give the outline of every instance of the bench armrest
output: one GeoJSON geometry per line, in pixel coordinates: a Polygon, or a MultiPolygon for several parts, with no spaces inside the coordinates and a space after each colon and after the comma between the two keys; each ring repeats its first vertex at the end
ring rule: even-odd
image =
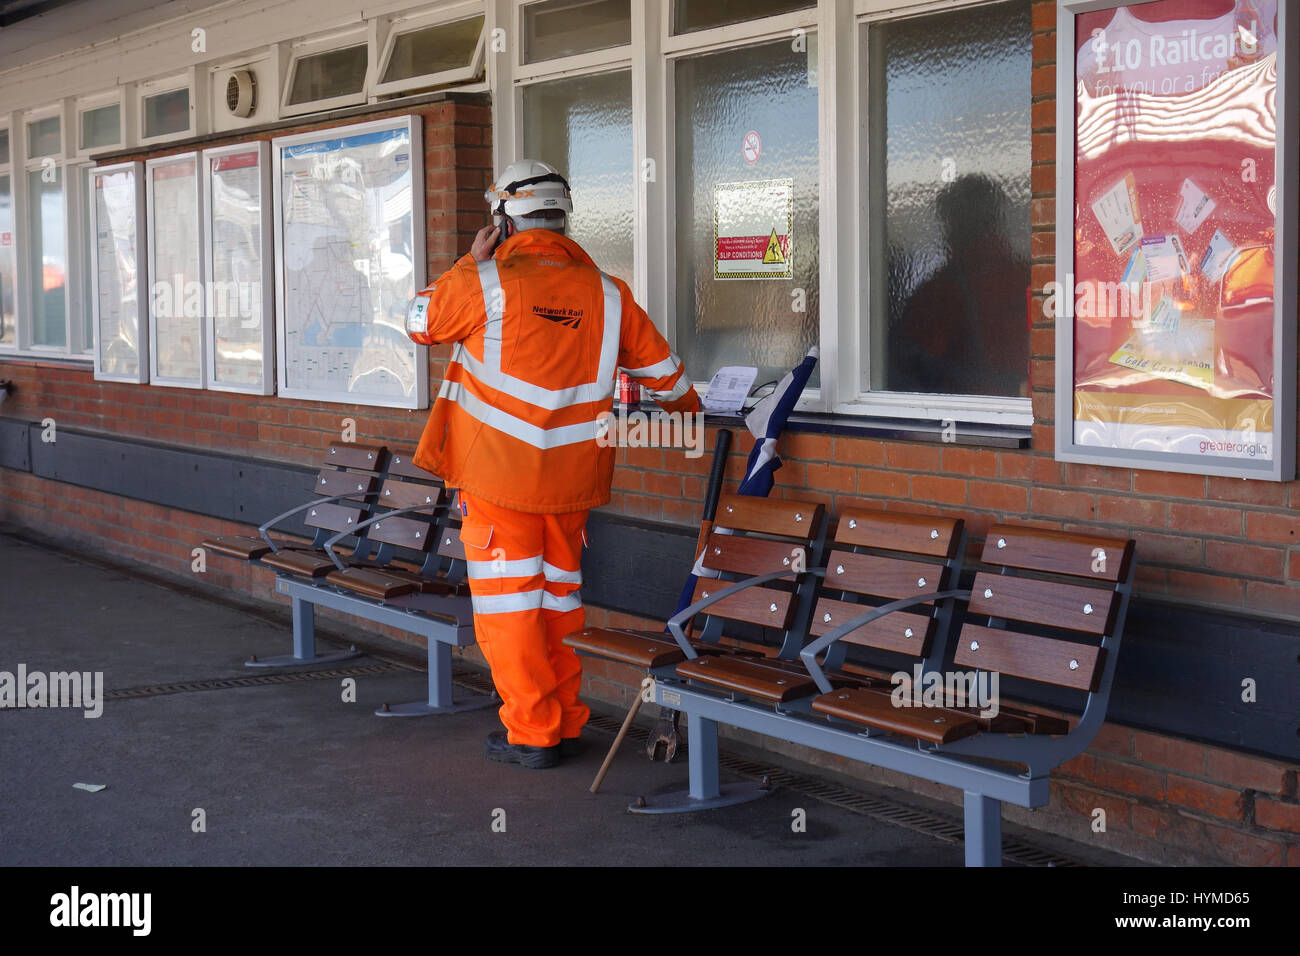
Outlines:
{"type": "Polygon", "coordinates": [[[667,622],[667,626],[679,646],[690,660],[699,656],[685,636],[683,625],[696,614],[724,598],[753,586],[784,578],[807,574],[824,578],[826,568],[809,568],[802,571],[789,570],[775,571],[729,583],[726,587],[690,605],[679,612],[667,622]]]}
{"type": "Polygon", "coordinates": [[[288,517],[321,504],[350,499],[363,500],[374,497],[377,493],[373,491],[359,495],[355,493],[330,496],[315,499],[290,509],[285,512],[270,519],[257,528],[259,533],[273,552],[278,553],[279,550],[269,535],[269,530],[288,517]]]}
{"type": "Polygon", "coordinates": [[[901,599],[873,608],[826,633],[800,650],[800,657],[822,693],[830,693],[833,688],[816,659],[817,655],[848,634],[869,623],[891,613],[918,605],[951,598],[969,598],[970,590],[950,589],[942,591],[901,599]]]}
{"type": "Polygon", "coordinates": [[[360,529],[385,519],[408,513],[431,511],[436,514],[439,510],[446,510],[446,504],[431,504],[419,505],[401,509],[395,509],[380,515],[374,515],[358,523],[352,528],[337,534],[324,543],[324,549],[339,570],[344,570],[345,566],[335,553],[334,546],[343,539],[354,534],[360,529]]]}

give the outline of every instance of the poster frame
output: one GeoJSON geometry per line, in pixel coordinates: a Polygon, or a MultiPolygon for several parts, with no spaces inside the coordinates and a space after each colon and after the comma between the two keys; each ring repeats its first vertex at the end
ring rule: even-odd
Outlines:
{"type": "Polygon", "coordinates": [[[99,276],[98,211],[94,192],[89,198],[90,277],[93,349],[93,380],[139,384],[149,383],[150,368],[149,313],[148,307],[149,273],[146,243],[141,243],[142,231],[147,229],[145,193],[141,187],[144,179],[144,162],[132,161],[91,168],[90,178],[93,191],[95,176],[130,170],[134,176],[135,234],[134,238],[137,279],[137,297],[135,315],[136,338],[138,354],[136,375],[118,375],[103,371],[99,297],[99,276]]]}
{"type": "Polygon", "coordinates": [[[276,378],[273,365],[277,314],[275,308],[275,251],[272,235],[271,151],[269,142],[262,140],[244,142],[203,150],[200,163],[203,186],[203,198],[201,226],[203,233],[203,270],[205,278],[204,341],[207,387],[212,390],[265,396],[275,394],[276,378]],[[258,154],[258,176],[260,195],[261,244],[262,370],[261,386],[252,386],[219,382],[216,373],[216,335],[213,296],[214,283],[213,200],[211,159],[251,152],[255,148],[258,154]]]}
{"type": "Polygon", "coordinates": [[[418,292],[427,286],[425,191],[421,117],[408,114],[362,123],[336,126],[274,138],[271,142],[272,154],[273,223],[276,270],[275,288],[276,382],[280,397],[313,400],[327,403],[418,410],[427,408],[429,387],[428,348],[407,339],[414,356],[415,388],[410,399],[391,399],[320,389],[295,388],[286,386],[285,307],[287,274],[284,252],[284,211],[282,160],[284,147],[375,132],[407,130],[410,146],[410,172],[412,179],[412,236],[414,289],[418,292]]]}
{"type": "Polygon", "coordinates": [[[195,240],[198,245],[198,281],[203,289],[207,288],[207,277],[204,269],[205,257],[202,217],[202,195],[204,187],[200,151],[189,151],[146,160],[145,165],[146,199],[146,225],[148,254],[149,347],[150,383],[161,386],[197,389],[206,389],[206,345],[204,333],[205,316],[199,316],[199,369],[197,378],[183,378],[161,375],[158,368],[158,353],[157,342],[158,324],[153,312],[156,277],[156,235],[152,226],[155,207],[154,173],[157,169],[193,160],[195,167],[194,197],[195,209],[195,240]]]}
{"type": "Polygon", "coordinates": [[[1285,0],[1278,0],[1277,54],[1278,67],[1276,163],[1277,177],[1274,295],[1274,321],[1273,458],[1264,462],[1223,458],[1211,459],[1180,453],[1160,453],[1077,444],[1074,437],[1074,294],[1073,290],[1076,156],[1075,17],[1081,14],[1133,5],[1146,0],[1059,0],[1057,7],[1056,168],[1057,172],[1055,278],[1067,307],[1056,311],[1055,461],[1172,472],[1290,482],[1296,475],[1296,394],[1297,216],[1300,180],[1300,123],[1288,120],[1300,103],[1300,12],[1285,0]]]}

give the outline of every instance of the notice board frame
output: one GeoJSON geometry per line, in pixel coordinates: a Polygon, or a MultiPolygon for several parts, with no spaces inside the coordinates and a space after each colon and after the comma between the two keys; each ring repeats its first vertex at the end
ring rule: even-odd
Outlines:
{"type": "Polygon", "coordinates": [[[1057,7],[1056,222],[1055,270],[1058,307],[1056,311],[1055,457],[1057,461],[1289,482],[1296,476],[1296,405],[1297,237],[1300,184],[1300,123],[1287,120],[1300,104],[1300,11],[1285,0],[1278,0],[1276,131],[1276,228],[1274,252],[1273,399],[1274,452],[1271,460],[1216,458],[1078,444],[1074,426],[1075,327],[1074,310],[1076,131],[1076,17],[1081,14],[1135,5],[1148,0],[1059,0],[1057,7]]]}

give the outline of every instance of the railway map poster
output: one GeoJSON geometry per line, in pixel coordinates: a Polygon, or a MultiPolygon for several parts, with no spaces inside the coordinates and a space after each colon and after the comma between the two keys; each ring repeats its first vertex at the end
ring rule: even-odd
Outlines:
{"type": "Polygon", "coordinates": [[[281,265],[278,292],[279,334],[279,394],[289,397],[411,408],[427,406],[427,349],[410,341],[405,331],[406,310],[416,291],[425,285],[423,183],[418,121],[402,118],[285,137],[274,141],[277,258],[281,265]]]}
{"type": "Polygon", "coordinates": [[[1295,254],[1281,245],[1294,242],[1294,155],[1284,160],[1279,59],[1287,52],[1277,0],[1172,0],[1104,7],[1085,1],[1064,6],[1059,16],[1071,26],[1072,51],[1061,50],[1060,62],[1074,65],[1058,91],[1059,129],[1073,128],[1073,141],[1057,162],[1064,182],[1073,168],[1073,202],[1060,213],[1058,237],[1058,420],[1058,458],[1201,473],[1288,480],[1294,470],[1295,254]]]}

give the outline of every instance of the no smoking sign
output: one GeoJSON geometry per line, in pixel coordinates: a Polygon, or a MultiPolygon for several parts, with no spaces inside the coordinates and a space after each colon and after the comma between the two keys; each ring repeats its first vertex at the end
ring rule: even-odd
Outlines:
{"type": "Polygon", "coordinates": [[[746,161],[752,164],[756,162],[760,156],[762,149],[760,136],[756,131],[750,130],[745,134],[742,145],[742,151],[746,161]]]}

